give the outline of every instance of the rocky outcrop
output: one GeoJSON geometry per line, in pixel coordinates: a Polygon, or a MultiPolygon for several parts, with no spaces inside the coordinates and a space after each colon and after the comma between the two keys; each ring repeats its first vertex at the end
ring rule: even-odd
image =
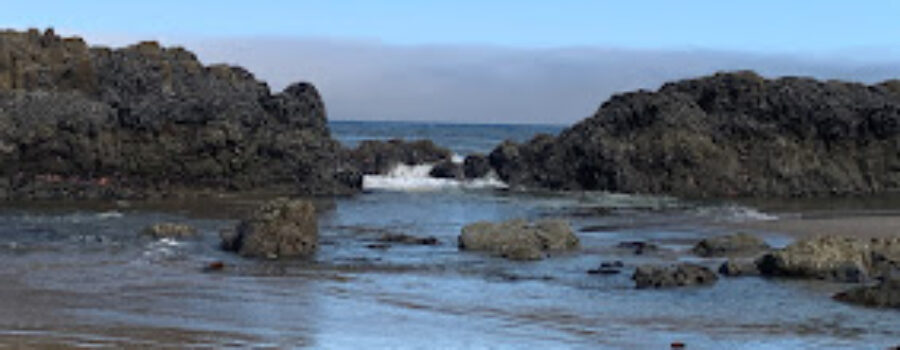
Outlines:
{"type": "Polygon", "coordinates": [[[460,250],[468,250],[489,252],[511,260],[538,260],[544,258],[550,252],[570,250],[578,247],[579,241],[572,231],[568,223],[561,220],[544,220],[531,224],[524,220],[513,220],[501,223],[478,222],[464,226],[458,240],[460,250]]]}
{"type": "Polygon", "coordinates": [[[692,248],[692,252],[697,255],[703,257],[734,256],[742,255],[744,256],[756,254],[770,249],[770,246],[758,237],[742,232],[736,234],[713,237],[704,239],[699,242],[692,248]]]}
{"type": "Polygon", "coordinates": [[[291,200],[284,198],[279,198],[266,203],[255,210],[251,216],[241,221],[233,231],[224,231],[221,236],[223,249],[236,252],[241,256],[273,259],[310,256],[315,252],[318,244],[318,229],[315,208],[310,202],[302,200],[291,200]]]}
{"type": "Polygon", "coordinates": [[[729,259],[721,264],[717,272],[725,276],[731,277],[754,276],[759,276],[761,273],[758,265],[756,261],[752,259],[729,259]]]}
{"type": "Polygon", "coordinates": [[[490,162],[502,180],[513,186],[571,190],[601,190],[632,193],[660,193],[690,197],[729,196],[807,196],[858,193],[876,193],[900,189],[900,153],[896,152],[900,141],[900,98],[894,84],[867,85],[792,77],[770,80],[750,72],[734,72],[666,84],[656,92],[641,91],[616,95],[602,105],[593,116],[565,130],[558,136],[540,135],[525,144],[507,142],[500,145],[489,155],[490,162]]]}
{"type": "Polygon", "coordinates": [[[834,300],[871,307],[900,308],[900,278],[881,280],[878,284],[871,286],[863,286],[854,288],[844,292],[839,293],[834,296],[834,300]]]}
{"type": "Polygon", "coordinates": [[[434,178],[453,179],[460,179],[464,177],[463,170],[461,166],[451,160],[446,160],[435,164],[429,173],[429,176],[434,178]]]}
{"type": "Polygon", "coordinates": [[[49,31],[0,32],[0,185],[10,198],[140,197],[149,193],[178,189],[248,190],[271,189],[307,194],[353,193],[362,183],[345,160],[339,144],[329,136],[324,105],[316,89],[308,83],[296,83],[275,94],[243,68],[221,65],[205,66],[190,52],[180,48],[165,48],[154,42],[146,42],[120,49],[89,47],[79,38],[62,38],[49,31]]]}
{"type": "Polygon", "coordinates": [[[416,165],[430,163],[437,163],[451,160],[452,152],[446,148],[440,147],[429,140],[421,140],[409,142],[397,139],[387,141],[369,140],[361,142],[355,149],[348,151],[348,157],[351,163],[364,174],[386,174],[398,165],[416,165]]]}
{"type": "Polygon", "coordinates": [[[757,260],[757,265],[762,274],[767,275],[831,280],[845,282],[861,282],[880,276],[900,266],[900,237],[884,238],[863,238],[824,236],[799,240],[782,249],[765,254],[757,260]]]}
{"type": "Polygon", "coordinates": [[[165,222],[163,223],[158,223],[147,227],[141,231],[141,235],[151,237],[156,239],[167,238],[190,238],[196,236],[198,232],[195,227],[185,224],[165,222]]]}
{"type": "Polygon", "coordinates": [[[639,266],[635,271],[632,277],[638,289],[653,288],[664,288],[714,284],[718,280],[718,276],[708,268],[699,265],[688,263],[682,263],[677,265],[665,266],[639,266]]]}

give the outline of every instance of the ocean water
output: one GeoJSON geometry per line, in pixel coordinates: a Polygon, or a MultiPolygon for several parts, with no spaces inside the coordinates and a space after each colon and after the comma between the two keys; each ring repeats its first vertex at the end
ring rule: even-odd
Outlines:
{"type": "MultiPolygon", "coordinates": [[[[700,259],[686,252],[700,238],[732,232],[732,223],[777,219],[783,212],[769,212],[744,204],[721,201],[690,202],[675,198],[604,193],[511,192],[497,184],[423,183],[420,169],[396,169],[394,186],[375,186],[356,196],[319,201],[320,250],[311,260],[273,261],[242,259],[218,249],[218,231],[235,224],[234,218],[257,202],[257,198],[225,198],[175,202],[136,203],[7,203],[0,212],[0,347],[19,348],[74,347],[225,348],[406,349],[668,349],[671,342],[685,342],[688,349],[882,349],[899,344],[900,314],[894,310],[874,310],[833,302],[829,296],[848,286],[832,283],[755,278],[723,278],[714,286],[663,290],[635,290],[629,274],[640,264],[690,261],[716,268],[722,259],[700,259]],[[462,226],[479,220],[534,219],[556,217],[568,220],[581,241],[582,249],[535,262],[514,262],[457,249],[456,240],[462,226]],[[154,240],[137,236],[144,226],[161,221],[185,222],[199,228],[199,238],[186,240],[154,240]],[[377,246],[377,239],[386,232],[437,238],[437,246],[403,245],[377,246]],[[638,255],[615,247],[621,241],[648,241],[661,246],[660,252],[638,255]],[[625,267],[620,275],[590,275],[585,272],[605,261],[622,261],[625,267]],[[212,261],[224,261],[225,270],[207,274],[201,269],[212,261]]],[[[429,138],[461,155],[489,151],[500,139],[525,139],[538,132],[558,133],[559,127],[522,127],[336,122],[331,127],[335,137],[349,145],[367,138],[429,138]]],[[[791,239],[776,232],[754,232],[775,246],[787,245],[791,239]]]]}

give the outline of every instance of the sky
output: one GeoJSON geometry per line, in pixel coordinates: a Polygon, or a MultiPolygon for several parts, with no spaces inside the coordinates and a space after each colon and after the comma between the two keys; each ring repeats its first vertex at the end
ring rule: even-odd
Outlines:
{"type": "Polygon", "coordinates": [[[723,70],[754,69],[768,76],[798,75],[872,82],[900,76],[900,1],[690,1],[591,1],[587,0],[529,1],[416,1],[406,0],[384,1],[168,1],[13,1],[3,0],[0,26],[17,29],[54,27],[60,34],[84,36],[90,43],[118,46],[149,38],[190,48],[206,63],[223,62],[244,65],[277,90],[296,80],[310,80],[320,88],[332,119],[421,120],[472,122],[518,122],[566,124],[590,115],[610,94],[640,88],[654,89],[667,80],[687,78],[723,70]]]}

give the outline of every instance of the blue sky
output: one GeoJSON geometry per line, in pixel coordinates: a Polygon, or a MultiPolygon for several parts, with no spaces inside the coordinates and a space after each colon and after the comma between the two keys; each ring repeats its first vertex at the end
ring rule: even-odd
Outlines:
{"type": "Polygon", "coordinates": [[[632,48],[695,48],[768,52],[801,52],[822,53],[858,50],[864,54],[877,55],[900,48],[900,1],[787,1],[783,0],[715,1],[593,1],[587,0],[531,1],[525,0],[479,1],[475,0],[433,1],[398,0],[392,1],[178,1],[166,0],[144,1],[4,1],[0,24],[15,28],[52,26],[73,32],[154,37],[201,36],[209,37],[262,36],[357,38],[375,39],[394,44],[481,44],[520,47],[609,46],[632,48]]]}

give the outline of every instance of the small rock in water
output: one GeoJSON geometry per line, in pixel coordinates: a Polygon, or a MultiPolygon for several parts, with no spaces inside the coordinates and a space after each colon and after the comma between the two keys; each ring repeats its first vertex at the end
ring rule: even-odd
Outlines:
{"type": "Polygon", "coordinates": [[[544,258],[549,252],[575,250],[579,245],[579,241],[570,228],[568,222],[560,220],[542,220],[532,224],[522,219],[506,221],[501,223],[478,222],[464,226],[461,234],[458,238],[459,248],[463,250],[482,251],[489,252],[511,260],[539,260],[544,258]]]}
{"type": "Polygon", "coordinates": [[[685,343],[679,342],[672,342],[670,346],[672,350],[673,349],[682,349],[686,348],[686,347],[685,343]]]}
{"type": "Polygon", "coordinates": [[[605,262],[601,263],[599,267],[595,269],[591,269],[586,272],[589,274],[617,274],[621,273],[621,269],[625,265],[620,261],[614,261],[612,262],[605,262]]]}
{"type": "Polygon", "coordinates": [[[224,269],[225,268],[225,264],[223,262],[219,261],[215,261],[215,262],[210,263],[202,270],[205,272],[209,272],[220,271],[224,269]]]}
{"type": "Polygon", "coordinates": [[[711,270],[703,266],[689,263],[681,263],[681,264],[670,266],[642,266],[637,268],[632,277],[635,282],[638,289],[651,288],[662,288],[712,284],[718,280],[717,275],[711,270]]]}
{"type": "Polygon", "coordinates": [[[380,242],[399,243],[404,244],[427,245],[438,245],[439,241],[434,237],[418,237],[404,234],[400,233],[385,233],[377,240],[380,242]]]}
{"type": "Polygon", "coordinates": [[[659,249],[657,245],[648,242],[642,241],[626,241],[618,244],[617,247],[625,249],[631,249],[635,255],[641,255],[648,251],[656,251],[659,249]]]}
{"type": "Polygon", "coordinates": [[[770,246],[758,237],[742,232],[736,234],[707,238],[702,240],[693,247],[692,252],[697,255],[703,257],[729,256],[732,255],[752,255],[770,249],[770,246]]]}
{"type": "Polygon", "coordinates": [[[391,246],[390,244],[380,243],[372,243],[374,244],[370,244],[366,245],[367,248],[372,249],[380,249],[382,250],[391,248],[391,246]]]}
{"type": "Polygon", "coordinates": [[[250,217],[240,222],[234,230],[225,230],[220,233],[223,249],[236,252],[241,256],[273,259],[310,256],[316,251],[318,243],[318,228],[315,207],[309,201],[280,198],[268,202],[257,208],[250,217]]]}
{"type": "Polygon", "coordinates": [[[751,260],[740,260],[730,259],[721,265],[718,271],[722,275],[731,277],[746,276],[756,276],[761,274],[755,261],[751,260]]]}

